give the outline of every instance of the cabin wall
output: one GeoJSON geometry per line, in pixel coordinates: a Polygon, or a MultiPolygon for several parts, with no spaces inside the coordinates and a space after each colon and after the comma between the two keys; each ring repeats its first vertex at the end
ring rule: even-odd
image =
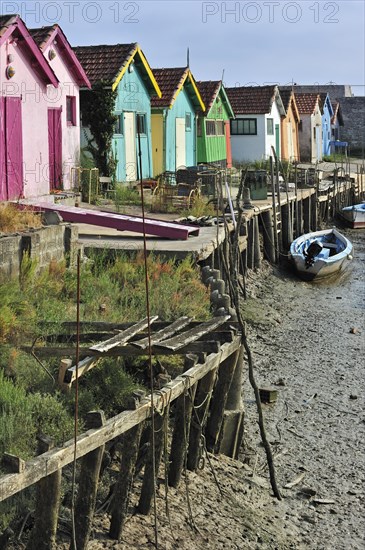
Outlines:
{"type": "MultiPolygon", "coordinates": [[[[151,178],[153,174],[152,152],[151,143],[152,139],[151,134],[151,115],[150,96],[138,68],[134,63],[132,72],[126,71],[118,86],[118,92],[115,109],[116,114],[121,114],[124,112],[131,112],[135,115],[140,114],[145,116],[146,126],[146,132],[140,135],[142,162],[142,178],[151,178]]],[[[117,167],[117,181],[123,182],[127,180],[126,151],[126,137],[123,133],[113,135],[113,150],[118,162],[117,167]]],[[[136,158],[138,160],[138,139],[135,117],[135,132],[134,143],[136,158]]],[[[136,176],[138,171],[137,167],[136,176]]]]}
{"type": "Polygon", "coordinates": [[[165,130],[165,163],[164,170],[171,171],[176,171],[177,168],[176,163],[176,118],[185,119],[186,115],[190,113],[191,126],[190,130],[185,127],[185,166],[192,166],[196,165],[196,124],[195,109],[184,87],[178,95],[171,109],[166,109],[165,130]]]}
{"type": "Polygon", "coordinates": [[[281,143],[281,116],[278,109],[276,101],[274,101],[271,108],[271,112],[269,114],[265,114],[265,156],[264,158],[268,159],[272,154],[272,147],[274,148],[279,158],[281,157],[280,145],[281,143]],[[273,119],[273,125],[274,127],[272,136],[267,133],[267,119],[273,119]],[[276,127],[279,126],[279,149],[278,151],[276,136],[276,127]]]}
{"type": "Polygon", "coordinates": [[[226,133],[226,126],[224,123],[224,134],[220,135],[206,135],[206,120],[220,120],[224,122],[229,120],[229,116],[224,104],[219,93],[211,109],[206,117],[200,115],[201,125],[201,136],[197,136],[197,163],[213,163],[218,162],[225,165],[227,164],[226,133]]]}
{"type": "Polygon", "coordinates": [[[43,53],[49,64],[60,82],[58,90],[52,86],[48,86],[49,94],[49,108],[56,108],[62,107],[62,160],[63,188],[68,191],[71,187],[71,168],[76,167],[80,165],[80,106],[79,87],[70,70],[58,46],[52,43],[43,53]],[[75,98],[75,124],[70,125],[67,121],[67,113],[66,100],[67,96],[71,96],[75,98]],[[49,50],[52,48],[56,53],[56,57],[49,61],[49,50]]]}
{"type": "Polygon", "coordinates": [[[331,118],[332,114],[327,99],[323,107],[322,124],[322,149],[323,155],[330,155],[331,128],[331,118]]]}
{"type": "Polygon", "coordinates": [[[297,119],[293,110],[292,102],[290,102],[288,110],[286,116],[282,117],[281,124],[281,158],[287,161],[300,160],[299,149],[298,126],[297,119]]]}
{"type": "Polygon", "coordinates": [[[257,135],[231,135],[232,158],[234,163],[249,162],[265,158],[266,123],[265,115],[237,115],[235,119],[250,119],[255,118],[257,121],[257,135]]]}

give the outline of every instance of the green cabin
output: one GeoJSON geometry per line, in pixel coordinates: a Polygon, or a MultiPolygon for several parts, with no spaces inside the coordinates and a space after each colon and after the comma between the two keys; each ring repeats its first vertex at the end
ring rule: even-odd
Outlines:
{"type": "Polygon", "coordinates": [[[225,91],[222,81],[198,81],[197,86],[206,108],[204,112],[200,111],[198,115],[197,124],[197,159],[198,163],[218,164],[223,167],[232,167],[232,160],[230,138],[230,119],[234,117],[233,110],[225,91]]]}

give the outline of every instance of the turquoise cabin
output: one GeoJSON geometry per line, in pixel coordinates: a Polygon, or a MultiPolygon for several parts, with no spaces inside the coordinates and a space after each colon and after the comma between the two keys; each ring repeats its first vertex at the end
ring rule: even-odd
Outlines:
{"type": "Polygon", "coordinates": [[[332,104],[328,93],[320,93],[321,101],[322,125],[322,141],[323,155],[331,155],[331,143],[332,138],[331,133],[331,122],[334,112],[332,104]]]}
{"type": "Polygon", "coordinates": [[[155,77],[162,94],[161,98],[155,96],[151,98],[152,148],[153,165],[154,177],[166,171],[176,171],[180,168],[188,166],[195,166],[197,162],[196,118],[199,111],[204,111],[205,107],[193,76],[189,68],[182,68],[152,69],[155,77]]]}
{"type": "MultiPolygon", "coordinates": [[[[85,46],[73,48],[83,66],[92,86],[97,82],[102,81],[107,86],[111,86],[113,90],[117,90],[114,115],[118,116],[112,142],[113,152],[117,162],[116,177],[117,182],[131,182],[141,179],[152,178],[153,172],[151,118],[151,98],[155,96],[161,97],[161,92],[149,65],[142,51],[137,43],[128,44],[85,46]],[[141,148],[142,174],[139,173],[139,142],[141,148]]],[[[87,101],[87,90],[81,97],[81,112],[83,101],[87,101]]],[[[82,128],[82,144],[85,144],[85,133],[88,129],[82,128]]]]}

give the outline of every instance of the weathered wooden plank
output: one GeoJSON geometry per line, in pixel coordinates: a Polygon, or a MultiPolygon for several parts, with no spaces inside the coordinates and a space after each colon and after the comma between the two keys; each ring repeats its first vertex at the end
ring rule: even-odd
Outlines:
{"type": "Polygon", "coordinates": [[[148,327],[149,322],[151,324],[158,319],[158,316],[154,316],[149,319],[145,318],[122,332],[105,341],[95,345],[90,348],[93,351],[105,352],[112,348],[126,344],[130,339],[138,333],[148,327]]]}
{"type": "MultiPolygon", "coordinates": [[[[48,452],[27,462],[24,471],[20,473],[4,475],[0,479],[0,502],[35,483],[44,477],[62,468],[74,460],[74,443],[73,438],[60,448],[48,452]]],[[[131,411],[125,411],[106,421],[105,425],[96,429],[89,430],[80,436],[77,441],[76,457],[79,458],[101,446],[108,441],[124,433],[149,417],[151,410],[151,397],[147,397],[138,409],[131,411]]],[[[165,403],[173,401],[186,390],[187,379],[191,386],[213,369],[217,368],[219,364],[237,350],[241,343],[241,338],[238,334],[231,343],[223,344],[219,354],[212,354],[208,356],[204,364],[200,364],[178,377],[154,394],[154,404],[157,409],[162,409],[165,403]]]]}
{"type": "MultiPolygon", "coordinates": [[[[207,340],[188,343],[186,346],[176,350],[172,350],[168,348],[152,346],[152,354],[159,355],[184,355],[187,353],[215,353],[219,350],[220,342],[219,340],[207,340]]],[[[91,356],[96,358],[107,357],[130,356],[143,356],[147,355],[146,349],[139,349],[131,345],[114,347],[106,352],[95,351],[88,347],[79,347],[79,354],[80,358],[85,358],[91,356]]],[[[75,356],[76,351],[75,347],[40,347],[22,346],[22,351],[35,353],[37,357],[60,357],[75,356]]]]}
{"type": "MultiPolygon", "coordinates": [[[[95,367],[97,362],[99,358],[94,356],[90,356],[85,358],[79,362],[78,367],[78,377],[80,377],[88,371],[95,367]]],[[[66,370],[63,381],[66,384],[72,384],[76,380],[77,366],[75,365],[66,370]]]]}
{"type": "MultiPolygon", "coordinates": [[[[155,345],[162,340],[168,338],[186,326],[191,322],[191,318],[183,316],[171,324],[167,327],[151,335],[151,345],[155,345]]],[[[141,349],[146,349],[149,345],[149,340],[148,335],[147,337],[137,341],[130,343],[133,345],[141,349]]]]}
{"type": "Polygon", "coordinates": [[[227,321],[230,318],[229,314],[228,316],[216,317],[206,322],[202,323],[197,327],[189,330],[181,334],[159,343],[155,346],[158,348],[162,348],[169,349],[175,351],[186,346],[188,344],[192,342],[196,341],[203,335],[207,333],[212,331],[227,321]]]}

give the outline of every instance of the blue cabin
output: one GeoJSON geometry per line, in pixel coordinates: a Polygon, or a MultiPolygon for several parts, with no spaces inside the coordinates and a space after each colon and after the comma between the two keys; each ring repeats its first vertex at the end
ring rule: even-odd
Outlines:
{"type": "Polygon", "coordinates": [[[331,145],[330,143],[332,139],[331,134],[331,121],[334,113],[330,98],[328,93],[320,93],[321,103],[322,125],[322,149],[323,155],[331,155],[331,145]]]}
{"type": "MultiPolygon", "coordinates": [[[[125,44],[78,47],[74,49],[87,74],[92,86],[97,82],[104,82],[105,86],[117,91],[114,113],[117,117],[112,143],[112,149],[116,163],[116,181],[121,182],[130,182],[153,177],[153,170],[151,129],[151,96],[161,97],[161,92],[149,65],[142,51],[137,43],[125,44]],[[139,173],[139,145],[141,149],[142,174],[139,173]]],[[[85,142],[85,134],[88,129],[82,128],[83,145],[85,142]]],[[[87,92],[82,97],[81,101],[87,101],[87,92]]]]}
{"type": "Polygon", "coordinates": [[[151,108],[154,177],[166,171],[174,172],[183,167],[197,165],[196,116],[198,112],[205,111],[205,107],[193,76],[189,68],[152,69],[162,93],[161,99],[155,96],[151,100],[151,108]]]}

